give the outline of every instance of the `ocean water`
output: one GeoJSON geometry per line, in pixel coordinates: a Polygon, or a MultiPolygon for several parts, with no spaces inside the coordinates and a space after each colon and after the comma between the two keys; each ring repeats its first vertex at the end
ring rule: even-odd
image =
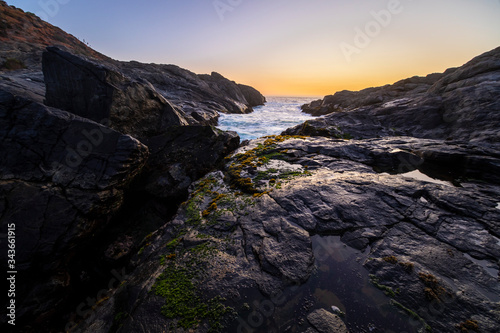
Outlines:
{"type": "Polygon", "coordinates": [[[218,129],[235,131],[240,135],[241,140],[254,139],[269,135],[275,135],[279,134],[286,129],[302,123],[307,120],[315,118],[307,114],[302,113],[300,107],[305,104],[319,98],[311,97],[266,97],[267,103],[263,106],[255,107],[253,113],[247,114],[220,114],[218,129]]]}

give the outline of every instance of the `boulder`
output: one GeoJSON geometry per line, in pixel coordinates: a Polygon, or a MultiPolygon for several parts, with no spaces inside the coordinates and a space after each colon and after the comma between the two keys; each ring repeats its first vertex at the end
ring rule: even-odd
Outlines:
{"type": "MultiPolygon", "coordinates": [[[[124,192],[134,178],[141,170],[147,160],[148,149],[137,140],[91,121],[60,110],[41,105],[0,89],[0,136],[2,143],[0,150],[0,188],[1,208],[0,217],[3,228],[11,224],[15,225],[16,239],[16,267],[19,279],[16,294],[18,309],[18,321],[27,323],[34,319],[42,321],[64,308],[76,276],[71,259],[92,236],[98,230],[107,225],[123,204],[124,192]]],[[[2,260],[6,260],[7,251],[2,251],[2,260]]]]}
{"type": "Polygon", "coordinates": [[[252,87],[247,85],[239,84],[238,85],[238,86],[246,100],[249,105],[253,107],[254,106],[258,106],[263,105],[266,103],[266,99],[259,91],[252,87]]]}
{"type": "Polygon", "coordinates": [[[324,309],[320,309],[313,312],[307,316],[309,323],[321,333],[348,333],[347,327],[346,327],[341,318],[334,314],[324,309]]]}
{"type": "Polygon", "coordinates": [[[141,176],[135,181],[134,190],[148,193],[157,198],[178,200],[187,196],[187,191],[192,182],[197,180],[220,165],[226,155],[238,148],[240,140],[238,135],[234,132],[224,132],[209,126],[179,126],[170,128],[167,133],[147,139],[145,143],[149,148],[151,155],[141,176]]]}
{"type": "Polygon", "coordinates": [[[91,60],[71,54],[54,47],[49,47],[43,55],[43,69],[46,87],[46,96],[45,103],[50,106],[56,107],[106,125],[118,131],[132,135],[138,138],[144,138],[162,134],[171,126],[188,125],[187,121],[183,115],[147,82],[134,81],[126,77],[117,70],[91,60]]]}

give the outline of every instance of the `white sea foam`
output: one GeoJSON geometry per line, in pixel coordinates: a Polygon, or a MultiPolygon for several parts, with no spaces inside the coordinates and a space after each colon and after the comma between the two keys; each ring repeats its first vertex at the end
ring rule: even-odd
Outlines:
{"type": "Polygon", "coordinates": [[[301,105],[308,103],[315,99],[314,97],[267,97],[268,102],[263,106],[255,107],[253,113],[247,114],[221,114],[218,127],[222,130],[227,130],[236,131],[240,136],[242,140],[253,139],[269,135],[275,135],[279,134],[286,129],[299,124],[314,117],[304,113],[300,109],[301,105]]]}

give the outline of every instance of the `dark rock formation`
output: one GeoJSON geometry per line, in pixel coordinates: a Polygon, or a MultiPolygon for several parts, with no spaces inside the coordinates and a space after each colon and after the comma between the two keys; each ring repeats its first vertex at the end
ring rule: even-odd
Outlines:
{"type": "Polygon", "coordinates": [[[247,102],[250,106],[258,106],[263,105],[266,103],[266,99],[259,91],[252,87],[247,85],[239,84],[238,85],[238,86],[241,91],[247,102]]]}
{"type": "Polygon", "coordinates": [[[45,97],[45,87],[43,73],[41,72],[36,72],[29,70],[24,70],[0,74],[0,89],[11,93],[18,96],[22,96],[42,105],[45,97]]]}
{"type": "Polygon", "coordinates": [[[166,134],[148,139],[146,143],[150,150],[151,155],[141,177],[136,180],[135,190],[146,192],[156,197],[164,199],[172,199],[182,197],[187,197],[187,191],[192,182],[200,178],[220,165],[226,155],[238,148],[240,140],[235,132],[223,132],[209,126],[181,126],[169,129],[166,134]]]}
{"type": "MultiPolygon", "coordinates": [[[[494,128],[498,128],[498,104],[499,74],[496,66],[499,49],[478,57],[463,67],[438,75],[402,81],[399,86],[406,99],[401,99],[394,87],[386,87],[387,96],[377,103],[367,94],[353,110],[336,113],[306,123],[286,132],[317,136],[308,138],[281,136],[256,140],[240,148],[226,163],[225,171],[211,173],[191,188],[191,196],[172,221],[147,240],[135,260],[137,267],[130,277],[130,284],[119,289],[92,319],[77,326],[76,331],[91,332],[107,332],[110,328],[109,318],[122,314],[119,324],[125,332],[137,330],[146,322],[152,330],[175,328],[191,310],[172,316],[161,314],[161,307],[181,296],[174,292],[165,300],[158,288],[172,288],[164,277],[176,274],[181,266],[193,277],[193,289],[209,303],[215,294],[221,296],[219,307],[230,306],[239,314],[235,321],[221,313],[218,320],[230,331],[253,329],[258,332],[293,330],[311,332],[330,331],[337,323],[341,330],[393,329],[369,323],[377,318],[360,318],[349,307],[345,307],[345,327],[340,318],[324,310],[324,295],[306,292],[319,288],[314,266],[319,265],[311,235],[336,235],[358,255],[350,264],[368,270],[370,285],[381,290],[376,302],[384,298],[391,316],[401,316],[405,331],[430,330],[452,333],[471,322],[484,332],[496,332],[500,317],[496,308],[499,301],[500,258],[500,230],[497,222],[500,218],[500,150],[494,128]],[[254,320],[255,318],[288,318],[275,321],[254,320]],[[204,271],[201,275],[193,267],[193,262],[204,271]],[[352,136],[371,139],[344,140],[352,136]],[[398,132],[414,136],[390,136],[398,132]]],[[[200,314],[191,328],[204,333],[216,324],[200,314]]],[[[337,290],[353,289],[352,279],[339,277],[333,282],[337,290]]],[[[337,247],[328,248],[328,242],[321,250],[330,256],[333,266],[342,251],[337,247]]],[[[330,268],[318,267],[318,276],[330,268]]],[[[359,297],[354,303],[368,301],[359,297]]]]}
{"type": "MultiPolygon", "coordinates": [[[[129,91],[141,95],[145,95],[151,100],[149,104],[163,104],[165,101],[158,101],[158,93],[162,96],[176,109],[181,112],[183,117],[192,125],[216,125],[219,113],[247,113],[252,111],[252,107],[264,104],[266,100],[259,92],[252,88],[244,85],[239,85],[219,75],[212,77],[208,75],[198,75],[174,65],[142,64],[134,61],[128,62],[116,61],[99,53],[92,49],[85,43],[44,21],[33,14],[24,12],[20,9],[7,5],[4,1],[0,1],[0,73],[5,72],[15,72],[2,67],[7,60],[17,62],[31,72],[39,73],[42,69],[42,54],[48,46],[54,46],[69,53],[79,55],[81,59],[80,63],[87,60],[97,62],[101,65],[101,69],[96,71],[114,71],[118,76],[119,85],[115,87],[121,89],[125,83],[129,91]],[[126,78],[122,81],[121,75],[126,78]]],[[[103,82],[95,88],[102,88],[103,82]]],[[[45,89],[42,83],[38,89],[45,89]]],[[[92,67],[91,63],[86,65],[92,67]]],[[[88,86],[86,92],[90,91],[88,86]]]]}
{"type": "Polygon", "coordinates": [[[168,126],[192,124],[216,125],[219,112],[228,113],[244,113],[252,111],[252,106],[264,104],[265,99],[260,93],[251,87],[239,85],[215,73],[211,76],[196,74],[172,65],[163,65],[117,62],[98,63],[89,59],[74,55],[50,46],[43,55],[43,67],[46,86],[46,103],[51,106],[58,107],[99,122],[104,122],[113,128],[140,138],[158,135],[164,132],[168,126]]]}
{"type": "MultiPolygon", "coordinates": [[[[303,112],[316,116],[325,115],[334,112],[350,111],[363,106],[379,105],[397,99],[405,98],[408,95],[413,97],[417,95],[421,95],[427,92],[435,82],[442,78],[444,74],[435,73],[424,77],[414,77],[402,80],[390,85],[386,85],[381,87],[369,88],[357,92],[344,90],[336,93],[302,106],[303,112]]],[[[447,71],[450,72],[454,71],[454,68],[447,71]]]]}
{"type": "MultiPolygon", "coordinates": [[[[415,331],[428,325],[438,332],[455,332],[455,326],[469,319],[477,321],[484,332],[494,332],[500,318],[495,310],[499,292],[498,279],[500,248],[500,230],[496,222],[500,219],[500,211],[497,207],[500,187],[496,169],[500,163],[500,150],[473,145],[443,145],[441,140],[426,140],[406,137],[355,141],[321,138],[282,138],[254,140],[239,150],[227,164],[228,175],[212,173],[192,188],[192,197],[183,207],[171,224],[167,224],[147,243],[137,259],[138,268],[103,308],[93,314],[92,320],[76,329],[88,332],[107,332],[110,326],[109,319],[119,313],[127,314],[120,323],[123,331],[134,331],[146,322],[151,330],[165,329],[177,321],[161,316],[160,310],[165,301],[151,291],[161,273],[171,274],[175,267],[190,267],[188,263],[197,258],[196,267],[203,267],[204,273],[197,278],[197,291],[206,297],[218,294],[227,299],[224,304],[236,308],[240,318],[235,324],[225,323],[234,330],[256,322],[246,322],[245,310],[239,310],[242,302],[251,302],[258,288],[276,316],[292,304],[287,292],[291,284],[307,281],[313,271],[312,248],[309,238],[311,234],[341,235],[344,242],[362,251],[369,247],[369,252],[358,265],[364,265],[377,280],[377,285],[393,290],[393,303],[408,313],[407,322],[415,331]],[[406,172],[418,169],[423,172],[451,177],[450,181],[437,184],[432,181],[416,179],[406,172]],[[453,170],[433,163],[445,156],[454,163],[453,170]],[[482,176],[476,167],[489,170],[491,174],[482,176]],[[261,156],[272,156],[260,165],[261,156]],[[440,311],[428,311],[438,303],[440,311]],[[200,257],[200,248],[210,249],[200,257]],[[253,194],[244,194],[249,188],[253,188],[253,194]],[[242,181],[234,178],[238,171],[242,181]],[[159,264],[163,255],[165,266],[159,264]]],[[[292,319],[287,325],[298,327],[307,319],[320,332],[328,319],[306,313],[292,319]]],[[[335,283],[349,289],[351,281],[339,279],[335,283]]],[[[256,332],[269,331],[272,326],[258,326],[256,332]]],[[[203,320],[197,331],[204,332],[208,329],[203,320]]],[[[306,304],[307,300],[294,298],[293,304],[306,304]]],[[[347,307],[346,318],[348,328],[350,311],[347,307]]]]}
{"type": "MultiPolygon", "coordinates": [[[[220,99],[233,106],[231,99],[208,89],[199,99],[211,107],[209,116],[206,120],[203,105],[197,110],[201,116],[197,120],[195,114],[186,115],[162,96],[153,85],[140,77],[134,78],[132,71],[122,71],[121,64],[108,59],[103,62],[50,47],[44,54],[44,73],[30,69],[1,73],[2,110],[5,115],[2,177],[6,177],[1,189],[2,229],[14,220],[25,219],[25,224],[17,226],[24,239],[18,244],[24,248],[18,252],[23,278],[19,278],[22,311],[17,311],[21,329],[27,332],[64,329],[70,317],[62,315],[78,307],[81,295],[96,294],[100,288],[108,288],[103,281],[123,279],[125,267],[132,253],[138,250],[138,241],[170,219],[187,195],[187,189],[191,183],[216,167],[227,154],[239,146],[239,138],[235,133],[221,132],[209,126],[178,126],[211,122],[217,118],[221,105],[209,99],[220,99]],[[142,143],[115,130],[138,137],[142,143]],[[44,98],[46,103],[66,111],[43,106],[44,98]],[[152,154],[147,158],[148,150],[144,144],[151,147],[152,154]],[[20,214],[29,207],[32,212],[20,214]]],[[[208,84],[193,74],[195,80],[185,98],[208,84]]],[[[95,303],[84,300],[85,308],[92,308],[95,303]]],[[[180,69],[175,75],[184,76],[188,71],[180,69]]],[[[149,65],[148,70],[156,71],[155,65],[149,65]]]]}
{"type": "Polygon", "coordinates": [[[235,101],[234,105],[232,109],[229,113],[248,113],[252,111],[247,100],[237,84],[233,81],[228,80],[220,74],[212,71],[211,75],[198,75],[198,77],[205,81],[212,90],[216,91],[217,95],[226,96],[235,101]]]}
{"type": "Polygon", "coordinates": [[[141,138],[149,137],[162,134],[171,126],[188,124],[181,113],[177,110],[147,82],[142,83],[128,79],[118,72],[108,67],[49,46],[43,56],[43,69],[46,86],[46,98],[45,103],[50,106],[56,107],[109,126],[115,130],[141,138]]]}
{"type": "MultiPolygon", "coordinates": [[[[289,134],[326,135],[341,137],[370,138],[382,136],[403,135],[425,138],[442,138],[452,140],[461,140],[477,142],[499,142],[500,138],[497,126],[500,121],[500,101],[496,98],[500,93],[500,47],[472,60],[460,68],[447,70],[444,74],[434,74],[425,78],[415,78],[401,81],[393,85],[380,88],[372,88],[358,92],[341,92],[335,95],[326,97],[321,103],[314,102],[313,108],[331,108],[337,111],[322,118],[308,122],[285,132],[289,134]]],[[[308,110],[312,106],[305,106],[303,110],[308,110]]]]}
{"type": "Polygon", "coordinates": [[[174,65],[166,65],[144,64],[132,61],[133,62],[115,62],[122,72],[135,79],[146,80],[152,84],[159,93],[182,110],[191,124],[216,125],[219,113],[247,113],[252,112],[252,107],[264,104],[266,99],[257,91],[250,87],[239,85],[217,73],[210,75],[198,75],[174,65]]]}
{"type": "Polygon", "coordinates": [[[298,332],[418,331],[429,330],[446,333],[473,326],[483,333],[498,332],[500,280],[500,148],[498,144],[500,71],[499,48],[476,58],[461,68],[355,93],[343,92],[312,103],[319,112],[339,111],[287,131],[314,137],[275,136],[252,141],[224,159],[239,144],[235,133],[223,133],[209,126],[177,126],[214,123],[218,112],[246,112],[250,105],[264,101],[256,91],[228,80],[216,73],[199,76],[171,65],[149,65],[108,61],[103,64],[51,48],[46,55],[47,101],[100,122],[105,117],[124,134],[87,119],[38,103],[44,90],[35,71],[2,74],[0,85],[0,217],[3,233],[6,225],[16,223],[19,279],[19,321],[24,331],[123,332],[161,331],[298,332]],[[58,80],[68,78],[74,87],[64,87],[58,80]],[[318,241],[335,239],[339,244],[318,241]],[[141,142],[126,134],[139,135],[141,142]]]}
{"type": "MultiPolygon", "coordinates": [[[[16,235],[16,269],[19,274],[17,294],[19,327],[24,319],[26,324],[35,318],[43,321],[44,317],[61,310],[60,306],[66,302],[73,276],[70,272],[73,268],[71,258],[80,246],[89,240],[97,230],[104,227],[118,211],[123,203],[125,189],[145,164],[148,154],[147,148],[135,139],[88,120],[60,110],[52,109],[0,89],[0,138],[2,142],[0,150],[0,187],[2,232],[6,232],[7,225],[15,223],[16,235]]],[[[2,251],[2,260],[6,262],[7,251],[2,251]]]]}

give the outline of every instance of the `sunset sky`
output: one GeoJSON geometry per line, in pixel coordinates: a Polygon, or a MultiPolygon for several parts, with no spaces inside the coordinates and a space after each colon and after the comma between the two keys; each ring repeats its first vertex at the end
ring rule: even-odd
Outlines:
{"type": "Polygon", "coordinates": [[[266,95],[324,96],[345,89],[354,90],[391,83],[403,78],[443,71],[450,67],[460,66],[475,56],[500,46],[500,0],[358,0],[354,1],[318,0],[152,0],[144,1],[110,0],[7,0],[8,4],[36,14],[42,18],[90,44],[94,49],[115,59],[174,64],[200,74],[216,71],[237,82],[252,85],[266,95]]]}

